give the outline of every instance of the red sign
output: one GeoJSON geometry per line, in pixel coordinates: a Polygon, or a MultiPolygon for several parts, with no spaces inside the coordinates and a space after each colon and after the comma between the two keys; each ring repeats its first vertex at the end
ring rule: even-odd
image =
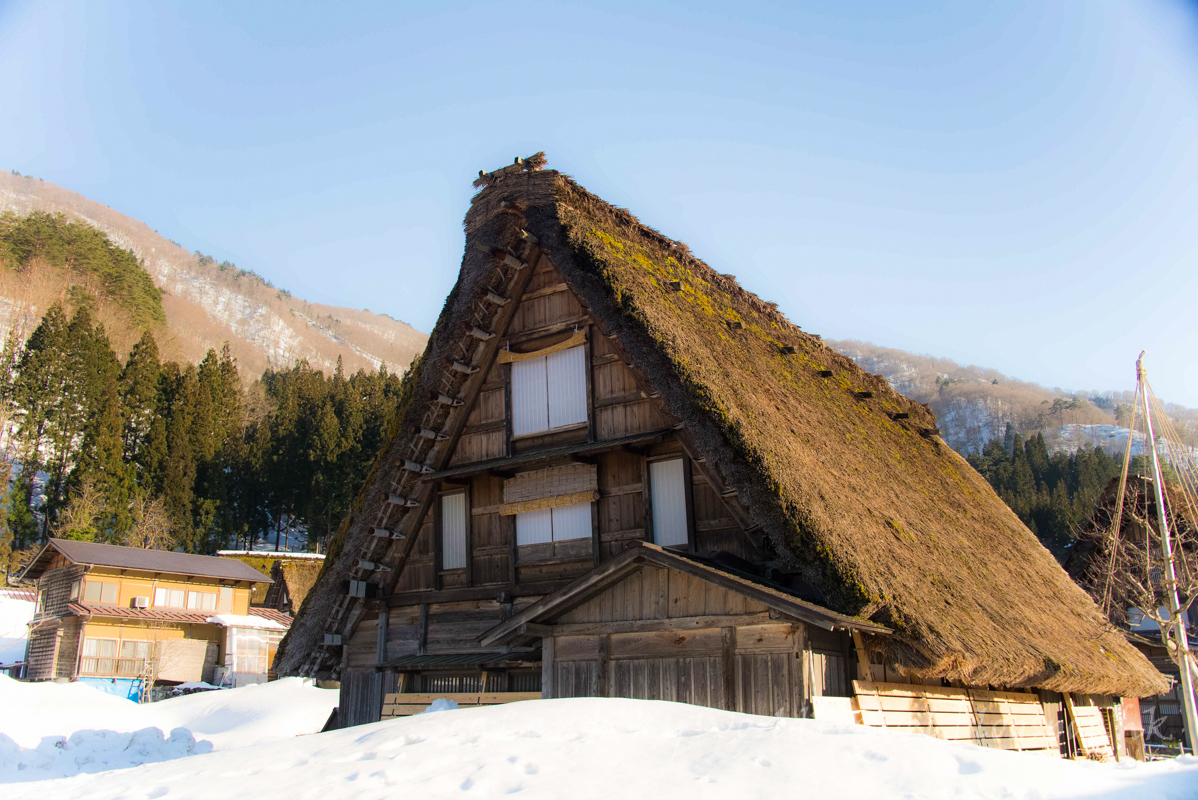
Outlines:
{"type": "Polygon", "coordinates": [[[1122,703],[1123,725],[1125,731],[1142,731],[1143,728],[1138,698],[1122,698],[1122,703]]]}

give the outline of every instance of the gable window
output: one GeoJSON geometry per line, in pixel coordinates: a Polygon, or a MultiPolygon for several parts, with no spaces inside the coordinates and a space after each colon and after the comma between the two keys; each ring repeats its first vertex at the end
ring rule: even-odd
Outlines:
{"type": "Polygon", "coordinates": [[[513,362],[511,371],[513,436],[546,431],[587,422],[586,373],[586,347],[580,346],[543,356],[513,362]]]}
{"type": "Polygon", "coordinates": [[[581,503],[572,505],[535,510],[516,514],[517,545],[542,544],[590,537],[592,533],[591,503],[581,503]]]}
{"type": "Polygon", "coordinates": [[[461,569],[466,567],[467,554],[466,517],[466,493],[457,493],[441,497],[442,564],[442,570],[461,569]]]}
{"type": "Polygon", "coordinates": [[[118,602],[119,592],[119,584],[89,580],[84,582],[83,602],[113,605],[118,602]]]}
{"type": "Polygon", "coordinates": [[[685,485],[685,472],[683,460],[681,458],[649,462],[653,535],[654,543],[663,546],[674,546],[687,545],[689,541],[685,485]]]}

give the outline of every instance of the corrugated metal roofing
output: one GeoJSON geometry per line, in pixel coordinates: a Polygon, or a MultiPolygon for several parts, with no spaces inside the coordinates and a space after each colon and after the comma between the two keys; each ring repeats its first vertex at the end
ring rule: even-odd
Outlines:
{"type": "Polygon", "coordinates": [[[261,617],[289,627],[294,618],[291,615],[273,608],[257,607],[250,607],[247,615],[261,617]]]}
{"type": "Polygon", "coordinates": [[[141,609],[95,604],[72,603],[67,606],[73,614],[81,616],[113,617],[115,618],[197,624],[207,624],[208,617],[212,616],[212,612],[193,612],[158,609],[141,609]]]}
{"type": "Polygon", "coordinates": [[[233,559],[95,543],[51,538],[47,545],[28,567],[22,577],[27,579],[39,577],[49,563],[48,555],[51,549],[56,550],[74,563],[162,573],[169,573],[265,583],[272,583],[271,579],[255,570],[243,562],[233,559]]]}

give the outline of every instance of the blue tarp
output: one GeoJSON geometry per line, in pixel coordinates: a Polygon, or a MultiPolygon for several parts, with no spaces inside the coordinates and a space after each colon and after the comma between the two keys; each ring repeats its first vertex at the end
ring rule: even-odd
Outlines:
{"type": "Polygon", "coordinates": [[[80,677],[78,682],[87,684],[107,693],[137,702],[140,696],[141,680],[134,678],[116,678],[80,677]]]}

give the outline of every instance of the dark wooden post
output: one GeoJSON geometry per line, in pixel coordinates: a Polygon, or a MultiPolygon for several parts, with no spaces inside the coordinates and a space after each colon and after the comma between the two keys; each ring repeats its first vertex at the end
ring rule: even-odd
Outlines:
{"type": "Polygon", "coordinates": [[[542,639],[542,699],[550,699],[554,697],[554,683],[553,679],[554,669],[554,646],[555,640],[553,636],[547,636],[542,639]]]}
{"type": "Polygon", "coordinates": [[[722,649],[721,658],[722,680],[724,699],[724,709],[732,711],[738,711],[736,671],[736,647],[737,633],[735,627],[723,627],[722,632],[722,649]]]}
{"type": "Polygon", "coordinates": [[[389,610],[384,601],[380,606],[378,621],[377,641],[376,650],[376,663],[381,664],[385,663],[387,659],[386,648],[388,635],[389,619],[389,610]]]}
{"type": "Polygon", "coordinates": [[[609,676],[610,635],[601,635],[598,642],[599,648],[597,667],[597,678],[596,695],[600,697],[607,697],[611,695],[609,688],[610,681],[609,676]]]}

